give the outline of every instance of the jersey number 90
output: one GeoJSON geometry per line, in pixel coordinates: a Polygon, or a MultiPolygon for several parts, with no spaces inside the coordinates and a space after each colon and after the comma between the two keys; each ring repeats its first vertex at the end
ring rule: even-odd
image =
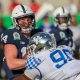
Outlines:
{"type": "Polygon", "coordinates": [[[61,51],[62,50],[57,50],[51,53],[50,56],[51,59],[54,63],[56,68],[61,68],[65,63],[66,65],[67,61],[69,61],[73,59],[73,58],[69,50],[64,49],[61,51]]]}

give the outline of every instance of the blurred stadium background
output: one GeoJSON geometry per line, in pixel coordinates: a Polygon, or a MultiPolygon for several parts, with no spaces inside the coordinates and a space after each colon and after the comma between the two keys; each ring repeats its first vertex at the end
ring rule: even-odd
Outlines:
{"type": "MultiPolygon", "coordinates": [[[[72,26],[71,24],[70,28],[73,32],[73,36],[74,44],[73,48],[75,49],[77,53],[80,53],[80,0],[0,0],[0,36],[1,34],[4,30],[5,30],[13,27],[11,17],[11,12],[15,6],[22,3],[31,7],[35,13],[36,21],[36,28],[39,28],[47,22],[47,24],[51,24],[52,25],[54,24],[53,20],[54,20],[52,16],[52,13],[56,7],[63,6],[67,8],[67,10],[68,8],[72,16],[72,22],[71,20],[72,26]]],[[[4,53],[3,55],[3,51],[1,41],[0,42],[0,80],[5,80],[7,79],[6,74],[3,69],[2,66],[2,60],[4,53]]]]}

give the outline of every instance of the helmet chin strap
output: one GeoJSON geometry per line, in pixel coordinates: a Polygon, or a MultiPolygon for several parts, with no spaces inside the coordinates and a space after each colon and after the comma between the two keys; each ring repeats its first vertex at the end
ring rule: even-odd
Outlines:
{"type": "Polygon", "coordinates": [[[66,23],[64,23],[58,26],[60,28],[58,29],[65,30],[66,30],[68,26],[66,23]]]}

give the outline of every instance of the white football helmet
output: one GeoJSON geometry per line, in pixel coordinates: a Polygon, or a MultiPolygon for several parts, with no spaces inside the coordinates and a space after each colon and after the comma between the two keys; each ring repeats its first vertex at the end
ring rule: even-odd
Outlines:
{"type": "Polygon", "coordinates": [[[40,32],[32,36],[29,40],[29,44],[27,48],[28,50],[32,50],[32,54],[36,54],[34,53],[38,54],[36,53],[43,50],[47,50],[53,48],[55,49],[56,47],[56,42],[55,38],[53,34],[42,32],[40,32]]]}
{"type": "Polygon", "coordinates": [[[25,5],[21,4],[17,6],[13,9],[11,17],[13,21],[14,26],[23,33],[30,33],[30,32],[35,26],[35,17],[34,13],[31,9],[31,8],[25,5]],[[21,27],[17,22],[17,21],[19,18],[28,17],[26,16],[31,16],[32,20],[32,26],[22,30],[21,30],[20,26],[21,27]]]}
{"type": "Polygon", "coordinates": [[[57,27],[61,30],[66,30],[69,25],[70,25],[71,17],[70,13],[69,13],[68,9],[67,9],[64,7],[59,7],[55,9],[53,13],[54,23],[55,27],[57,27]],[[62,20],[62,24],[61,22],[62,20]],[[64,22],[63,23],[63,21],[64,21],[64,22]]]}

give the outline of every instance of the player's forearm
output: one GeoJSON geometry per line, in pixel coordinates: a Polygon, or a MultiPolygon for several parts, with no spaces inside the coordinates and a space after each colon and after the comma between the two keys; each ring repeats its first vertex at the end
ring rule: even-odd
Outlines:
{"type": "Polygon", "coordinates": [[[26,59],[14,59],[10,61],[9,60],[8,66],[10,70],[15,70],[23,68],[25,68],[25,65],[26,59]]]}

